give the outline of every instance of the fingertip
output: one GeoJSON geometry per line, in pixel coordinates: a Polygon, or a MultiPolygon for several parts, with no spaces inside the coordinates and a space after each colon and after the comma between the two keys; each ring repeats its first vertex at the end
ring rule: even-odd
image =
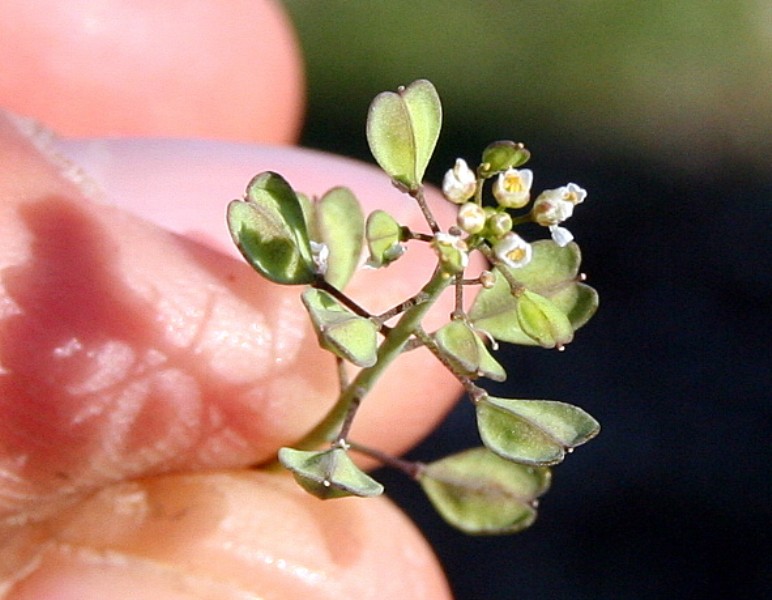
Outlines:
{"type": "Polygon", "coordinates": [[[164,2],[115,0],[58,2],[54,0],[33,3],[17,0],[4,4],[0,30],[0,106],[37,119],[66,136],[151,136],[196,137],[281,143],[295,142],[300,129],[304,100],[304,78],[300,48],[288,18],[280,4],[272,0],[237,0],[229,2],[173,0],[164,2]]]}
{"type": "Polygon", "coordinates": [[[305,493],[286,475],[243,471],[168,476],[115,485],[104,490],[49,522],[46,530],[56,538],[39,555],[32,573],[9,593],[8,600],[47,597],[89,599],[94,598],[180,600],[190,598],[243,598],[245,594],[269,598],[311,598],[331,600],[344,596],[361,599],[443,600],[450,596],[442,571],[428,545],[414,526],[389,500],[352,498],[323,502],[305,493]]]}

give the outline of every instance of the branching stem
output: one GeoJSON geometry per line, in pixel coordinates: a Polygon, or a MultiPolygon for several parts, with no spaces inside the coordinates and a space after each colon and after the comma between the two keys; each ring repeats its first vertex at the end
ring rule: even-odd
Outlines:
{"type": "Polygon", "coordinates": [[[458,368],[442,351],[432,337],[419,327],[415,330],[415,335],[418,340],[432,352],[432,353],[458,380],[462,385],[473,401],[479,400],[480,395],[486,393],[483,389],[473,383],[472,379],[460,371],[458,368]]]}
{"type": "Polygon", "coordinates": [[[416,304],[404,312],[396,325],[388,332],[378,349],[376,363],[372,366],[361,370],[354,379],[340,395],[337,402],[319,424],[292,447],[303,450],[313,449],[326,442],[340,441],[348,422],[353,419],[361,401],[393,361],[401,352],[407,342],[420,325],[425,315],[440,295],[453,280],[438,268],[432,277],[422,290],[426,300],[416,304]]]}
{"type": "Polygon", "coordinates": [[[440,228],[433,215],[425,199],[423,186],[420,186],[416,189],[408,191],[409,195],[415,199],[419,206],[430,228],[433,233],[439,233],[440,228]]]}
{"type": "Polygon", "coordinates": [[[359,305],[344,293],[328,282],[322,277],[320,277],[312,283],[312,287],[319,289],[328,293],[357,315],[368,319],[372,317],[371,313],[359,305]]]}
{"type": "Polygon", "coordinates": [[[381,323],[384,323],[394,317],[402,313],[416,305],[427,300],[427,296],[425,292],[421,291],[415,295],[392,308],[377,316],[375,319],[381,323]]]}

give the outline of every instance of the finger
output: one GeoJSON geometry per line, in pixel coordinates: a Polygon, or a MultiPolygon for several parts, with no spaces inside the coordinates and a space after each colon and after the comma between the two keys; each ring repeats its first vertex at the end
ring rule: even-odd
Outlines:
{"type": "Polygon", "coordinates": [[[278,2],[270,0],[197,0],[143,1],[125,0],[87,0],[30,2],[15,0],[3,3],[3,17],[0,21],[0,105],[19,113],[33,116],[66,135],[141,135],[219,138],[284,143],[293,142],[299,133],[303,101],[303,75],[299,48],[288,20],[278,2]]]}
{"type": "MultiPolygon", "coordinates": [[[[112,205],[88,201],[6,123],[2,132],[0,194],[5,243],[0,252],[3,313],[0,319],[0,445],[5,472],[0,499],[7,514],[22,511],[44,515],[69,496],[115,481],[171,471],[239,466],[270,458],[279,446],[291,444],[309,430],[332,405],[337,390],[330,357],[319,349],[298,301],[298,290],[265,283],[241,261],[169,232],[112,205]]],[[[361,442],[401,451],[435,425],[453,401],[458,387],[427,352],[417,351],[399,360],[366,400],[356,434],[361,442]]],[[[256,155],[247,160],[250,170],[218,189],[216,200],[171,188],[159,194],[159,203],[182,202],[194,212],[199,203],[224,206],[256,169],[274,168],[298,175],[297,186],[314,193],[318,184],[337,173],[336,183],[352,184],[369,206],[389,204],[399,218],[417,212],[374,171],[349,161],[288,150],[269,161],[256,155]]],[[[416,251],[410,266],[405,260],[382,273],[363,273],[351,290],[376,312],[417,291],[432,271],[434,256],[425,248],[416,251]]],[[[125,168],[153,189],[153,171],[133,170],[126,157],[125,168]]],[[[192,172],[207,172],[216,180],[220,166],[215,159],[209,166],[194,163],[192,172]]]]}
{"type": "Polygon", "coordinates": [[[17,573],[23,573],[4,597],[10,600],[40,598],[117,599],[180,599],[305,598],[327,600],[349,597],[365,600],[387,598],[440,600],[449,597],[447,586],[432,553],[412,524],[386,499],[345,499],[323,502],[305,494],[287,476],[243,471],[212,474],[166,476],[111,486],[40,527],[32,527],[23,540],[17,539],[17,573]]]}

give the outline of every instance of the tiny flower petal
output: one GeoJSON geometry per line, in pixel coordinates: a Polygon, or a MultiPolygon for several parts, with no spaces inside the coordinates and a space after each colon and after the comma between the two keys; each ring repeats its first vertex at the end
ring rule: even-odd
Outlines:
{"type": "Polygon", "coordinates": [[[528,169],[519,169],[510,168],[504,172],[500,173],[493,186],[493,194],[499,204],[506,208],[520,208],[526,205],[530,199],[530,193],[533,177],[532,171],[528,169]]]}
{"type": "Polygon", "coordinates": [[[575,205],[583,202],[587,195],[587,191],[574,183],[569,183],[563,189],[563,199],[575,205]]]}
{"type": "Polygon", "coordinates": [[[470,234],[476,234],[484,229],[486,222],[486,213],[482,207],[473,202],[468,202],[460,205],[457,215],[457,225],[464,231],[470,234]]]}
{"type": "Polygon", "coordinates": [[[405,253],[407,249],[406,245],[398,242],[395,242],[385,250],[384,250],[381,256],[376,258],[377,257],[372,256],[363,264],[363,268],[368,269],[376,269],[387,266],[398,259],[405,253]]]}
{"type": "Polygon", "coordinates": [[[549,227],[553,241],[560,247],[564,247],[574,239],[574,237],[568,229],[555,225],[549,227]]]}
{"type": "Polygon", "coordinates": [[[314,242],[312,239],[310,245],[312,253],[312,257],[314,262],[316,274],[323,275],[327,272],[328,266],[328,261],[330,252],[327,244],[314,242]]]}
{"type": "Polygon", "coordinates": [[[455,163],[453,168],[447,171],[443,179],[443,183],[442,188],[445,198],[454,203],[461,204],[470,199],[474,194],[476,190],[477,179],[475,173],[471,170],[463,159],[458,158],[455,163]]]}
{"type": "Polygon", "coordinates": [[[493,246],[493,251],[496,257],[506,265],[511,268],[519,268],[528,264],[532,257],[532,246],[524,240],[518,235],[513,232],[509,232],[493,246]]]}

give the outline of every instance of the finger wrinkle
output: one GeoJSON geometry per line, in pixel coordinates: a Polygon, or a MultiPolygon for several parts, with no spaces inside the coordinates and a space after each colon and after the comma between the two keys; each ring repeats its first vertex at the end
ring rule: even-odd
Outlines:
{"type": "MultiPolygon", "coordinates": [[[[43,499],[61,495],[66,483],[86,489],[122,477],[178,467],[195,454],[195,446],[206,438],[207,414],[202,407],[202,382],[190,375],[196,358],[169,341],[166,329],[153,322],[154,305],[121,284],[122,278],[114,269],[115,245],[94,220],[70,200],[51,197],[18,210],[30,234],[28,260],[0,272],[0,284],[14,306],[0,323],[0,359],[6,374],[0,377],[0,388],[5,392],[0,399],[0,439],[8,456],[24,458],[14,476],[30,482],[31,491],[36,489],[43,499]]],[[[213,388],[220,385],[216,368],[206,382],[213,388]]]]}

